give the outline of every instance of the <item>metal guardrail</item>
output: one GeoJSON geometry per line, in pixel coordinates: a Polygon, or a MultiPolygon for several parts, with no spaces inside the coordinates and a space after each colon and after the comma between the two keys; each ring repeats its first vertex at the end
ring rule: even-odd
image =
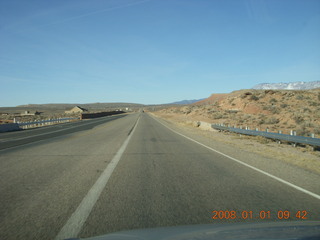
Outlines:
{"type": "Polygon", "coordinates": [[[16,122],[19,126],[20,127],[28,126],[45,125],[49,125],[51,123],[58,123],[69,122],[69,121],[78,119],[80,118],[60,118],[56,119],[52,119],[42,120],[31,122],[16,122]]]}
{"type": "Polygon", "coordinates": [[[277,140],[281,141],[285,141],[294,143],[298,143],[308,145],[316,146],[320,147],[320,138],[305,137],[301,136],[296,136],[285,134],[276,133],[260,131],[242,129],[238,128],[229,127],[212,124],[211,127],[218,130],[228,131],[246,135],[258,136],[262,136],[268,138],[277,140]]]}

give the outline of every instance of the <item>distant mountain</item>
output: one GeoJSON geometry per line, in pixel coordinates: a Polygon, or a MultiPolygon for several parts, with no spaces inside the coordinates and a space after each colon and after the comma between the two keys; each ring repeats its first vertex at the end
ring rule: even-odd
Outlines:
{"type": "Polygon", "coordinates": [[[24,108],[43,109],[65,109],[72,108],[75,106],[80,106],[87,109],[97,109],[114,108],[118,108],[131,107],[129,108],[136,107],[140,107],[144,106],[143,104],[129,103],[87,103],[83,104],[75,103],[72,104],[68,103],[52,103],[50,104],[36,104],[20,105],[16,107],[19,108],[24,108]]]}
{"type": "Polygon", "coordinates": [[[193,103],[204,100],[205,99],[195,99],[191,100],[184,100],[171,103],[168,104],[183,105],[192,104],[193,103]]]}
{"type": "Polygon", "coordinates": [[[304,90],[311,89],[320,88],[320,81],[307,82],[299,81],[301,82],[282,83],[262,83],[257,85],[252,88],[255,89],[274,89],[293,90],[304,90]]]}

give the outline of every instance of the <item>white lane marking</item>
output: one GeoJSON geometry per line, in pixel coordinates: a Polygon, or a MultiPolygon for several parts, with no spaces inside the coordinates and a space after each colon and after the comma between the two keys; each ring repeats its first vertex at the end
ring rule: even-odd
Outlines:
{"type": "MultiPolygon", "coordinates": [[[[99,123],[104,121],[105,120],[107,119],[105,119],[98,121],[94,121],[87,123],[80,124],[78,125],[65,128],[64,128],[57,130],[45,133],[34,135],[29,136],[21,138],[14,138],[10,140],[4,140],[0,139],[1,141],[1,143],[10,142],[20,140],[26,139],[39,136],[46,135],[53,133],[64,131],[75,128],[88,125],[95,123],[99,123]]],[[[49,127],[53,127],[55,126],[51,126],[49,127]]],[[[111,117],[110,115],[108,118],[111,117]]],[[[58,126],[57,124],[56,126],[58,126]]]]}
{"type": "Polygon", "coordinates": [[[252,166],[237,159],[223,153],[214,149],[199,142],[176,131],[165,125],[158,120],[154,117],[151,117],[155,120],[173,132],[190,140],[208,149],[226,157],[238,163],[250,168],[267,176],[272,178],[289,186],[293,188],[311,196],[320,200],[320,195],[317,194],[309,191],[303,188],[293,184],[280,178],[273,175],[262,170],[252,166]]]}
{"type": "Polygon", "coordinates": [[[116,154],[98,179],[89,191],[80,204],[60,231],[54,240],[58,240],[77,237],[80,231],[91,211],[98,199],[101,193],[105,187],[109,179],[121,158],[138,124],[140,117],[139,117],[136,123],[134,128],[131,133],[124,142],[116,154]]]}

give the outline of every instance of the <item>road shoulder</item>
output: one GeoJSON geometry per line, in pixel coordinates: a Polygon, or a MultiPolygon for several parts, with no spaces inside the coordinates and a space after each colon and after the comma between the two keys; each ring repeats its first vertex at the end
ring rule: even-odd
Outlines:
{"type": "Polygon", "coordinates": [[[267,172],[282,179],[297,185],[318,194],[320,193],[319,189],[316,183],[319,182],[320,176],[320,158],[309,153],[301,153],[301,151],[287,145],[280,145],[270,142],[266,144],[261,143],[246,137],[240,137],[234,134],[223,133],[214,131],[205,131],[195,127],[193,127],[191,123],[179,122],[151,113],[149,114],[158,120],[163,124],[168,127],[205,145],[252,166],[267,172]]]}

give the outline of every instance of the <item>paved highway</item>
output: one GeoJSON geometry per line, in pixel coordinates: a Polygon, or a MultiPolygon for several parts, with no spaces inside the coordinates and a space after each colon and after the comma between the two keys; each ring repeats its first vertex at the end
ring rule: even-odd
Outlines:
{"type": "Polygon", "coordinates": [[[16,146],[25,144],[50,138],[67,134],[79,131],[86,130],[90,129],[102,123],[114,120],[125,116],[125,114],[120,114],[122,115],[109,116],[101,118],[78,121],[66,123],[47,126],[20,131],[6,132],[0,134],[0,150],[3,149],[16,146]]]}
{"type": "MultiPolygon", "coordinates": [[[[200,139],[189,139],[174,130],[169,129],[164,122],[157,120],[144,112],[106,120],[95,120],[96,124],[84,128],[80,127],[74,131],[56,135],[40,135],[45,137],[31,143],[19,142],[19,146],[14,144],[14,139],[5,138],[13,144],[0,151],[0,222],[0,239],[60,239],[74,237],[88,237],[123,230],[164,226],[172,226],[189,224],[270,221],[284,221],[277,217],[278,211],[287,211],[291,213],[289,220],[297,220],[296,213],[300,211],[302,215],[307,212],[307,220],[320,220],[320,199],[319,176],[307,171],[286,166],[265,166],[251,157],[245,157],[241,151],[234,149],[234,153],[220,154],[214,142],[203,144],[200,139]],[[215,211],[236,211],[237,219],[212,219],[215,211]],[[250,216],[246,219],[240,218],[243,211],[247,211],[250,216]],[[266,219],[259,219],[260,212],[266,212],[266,219]],[[278,172],[285,167],[285,173],[278,172]]],[[[19,133],[15,133],[14,138],[19,139],[19,133]]]]}

